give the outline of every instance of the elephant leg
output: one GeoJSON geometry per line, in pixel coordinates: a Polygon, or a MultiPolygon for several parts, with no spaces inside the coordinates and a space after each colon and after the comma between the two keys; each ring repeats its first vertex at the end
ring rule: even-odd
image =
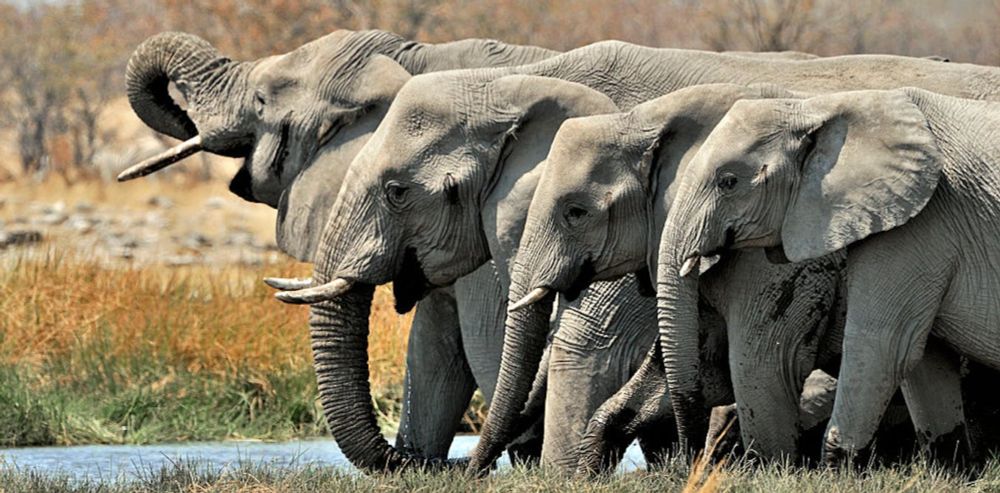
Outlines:
{"type": "Polygon", "coordinates": [[[542,454],[542,464],[570,473],[576,468],[581,439],[592,416],[599,406],[623,386],[642,361],[645,351],[652,343],[656,336],[654,300],[639,296],[633,275],[615,281],[594,283],[573,303],[561,303],[558,313],[557,328],[551,342],[545,412],[545,431],[542,454]]]}
{"type": "Polygon", "coordinates": [[[658,442],[676,443],[676,427],[673,423],[673,415],[667,391],[667,384],[659,343],[655,341],[639,369],[619,391],[601,405],[593,415],[580,442],[580,455],[577,465],[577,473],[592,475],[610,470],[618,463],[624,450],[640,431],[646,428],[652,429],[659,437],[658,442]]]}
{"type": "MultiPolygon", "coordinates": [[[[472,273],[459,279],[454,286],[465,356],[484,399],[489,404],[492,400],[499,372],[504,339],[508,289],[501,279],[495,263],[490,261],[472,273]]],[[[540,378],[536,377],[535,386],[529,404],[539,419],[507,447],[512,461],[520,463],[536,463],[541,454],[542,432],[542,420],[545,397],[546,380],[544,374],[540,378]]]]}
{"type": "Polygon", "coordinates": [[[867,448],[892,397],[904,378],[921,361],[930,330],[939,308],[944,276],[935,276],[896,251],[887,256],[877,249],[866,249],[862,246],[850,252],[848,264],[849,298],[837,395],[824,442],[824,461],[832,465],[853,460],[861,450],[867,448]],[[899,282],[900,278],[909,281],[904,288],[899,282]]]}
{"type": "Polygon", "coordinates": [[[402,415],[397,440],[397,447],[412,451],[424,457],[446,458],[459,423],[467,407],[476,384],[465,358],[459,326],[455,300],[450,290],[435,290],[418,304],[413,320],[408,344],[402,415]]]}
{"type": "Polygon", "coordinates": [[[907,375],[902,384],[902,391],[922,449],[929,451],[933,457],[946,462],[971,457],[970,441],[966,430],[961,387],[960,362],[958,355],[940,343],[931,341],[925,349],[923,358],[907,375]]]}

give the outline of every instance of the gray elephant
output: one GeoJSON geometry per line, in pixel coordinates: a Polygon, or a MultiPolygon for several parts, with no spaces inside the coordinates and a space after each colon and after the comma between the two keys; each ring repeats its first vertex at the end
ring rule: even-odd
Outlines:
{"type": "MultiPolygon", "coordinates": [[[[337,31],[288,53],[250,62],[231,62],[203,39],[188,34],[164,32],[139,45],[129,62],[127,76],[128,97],[135,111],[150,127],[186,142],[121,174],[121,181],[151,173],[199,150],[246,158],[229,189],[246,200],[264,203],[278,209],[276,237],[282,251],[300,260],[311,261],[323,225],[350,162],[380,122],[399,87],[414,73],[472,67],[518,65],[553,56],[556,52],[535,47],[509,45],[492,40],[472,39],[435,45],[413,42],[383,31],[337,31]],[[182,111],[166,92],[169,82],[174,82],[189,105],[182,111]]],[[[418,456],[444,459],[468,400],[478,383],[489,400],[499,368],[505,290],[500,289],[493,266],[487,265],[458,282],[458,292],[448,288],[431,292],[420,304],[415,315],[408,347],[403,409],[397,445],[418,456]]],[[[328,415],[331,430],[350,461],[361,468],[382,469],[378,451],[359,430],[375,426],[361,415],[328,415]]],[[[289,288],[303,283],[269,280],[275,286],[289,288]]]]}
{"type": "MultiPolygon", "coordinates": [[[[403,87],[383,122],[351,166],[345,187],[335,206],[324,240],[335,242],[327,255],[318,256],[317,274],[327,267],[321,262],[338,262],[354,286],[345,296],[351,299],[361,283],[370,287],[393,278],[397,300],[416,301],[429,286],[447,285],[491,259],[498,265],[503,288],[509,287],[508,261],[512,258],[548,145],[563,120],[568,117],[619,111],[607,96],[579,84],[543,77],[518,75],[484,80],[477,71],[455,71],[417,76],[403,87]]],[[[577,442],[595,408],[623,385],[640,364],[645,350],[655,337],[654,300],[639,296],[632,278],[597,286],[559,303],[548,361],[542,463],[570,470],[576,465],[577,442]]],[[[335,324],[320,304],[314,306],[314,322],[335,324]]],[[[307,293],[280,293],[279,297],[296,301],[307,293]]]]}
{"type": "MultiPolygon", "coordinates": [[[[558,131],[532,203],[517,259],[522,285],[562,291],[579,282],[582,274],[594,279],[611,279],[655,265],[660,235],[677,178],[684,173],[687,162],[732,104],[738,100],[788,96],[789,92],[770,86],[750,87],[723,84],[689,87],[636,106],[629,112],[570,119],[558,131]]],[[[806,269],[771,265],[761,256],[747,255],[726,260],[728,267],[702,284],[702,310],[714,310],[725,322],[729,356],[745,355],[730,363],[737,400],[750,417],[741,426],[744,443],[754,443],[755,452],[764,456],[796,456],[799,429],[807,429],[821,420],[811,408],[826,409],[813,401],[830,400],[819,393],[803,402],[806,409],[799,410],[804,381],[813,369],[821,367],[833,372],[840,341],[836,314],[840,258],[823,259],[806,269]],[[781,384],[775,391],[749,395],[748,385],[761,386],[761,382],[781,384]],[[753,351],[753,346],[773,348],[775,344],[783,351],[753,351]],[[804,425],[788,426],[801,419],[804,425]]],[[[652,418],[671,413],[669,401],[658,402],[666,393],[661,357],[652,355],[637,378],[598,413],[588,432],[586,452],[580,469],[595,470],[608,453],[607,436],[629,439],[652,418]]],[[[717,385],[707,385],[708,405],[724,405],[717,385]]],[[[702,351],[726,355],[726,343],[702,351]]]]}
{"type": "MultiPolygon", "coordinates": [[[[660,236],[679,178],[709,133],[737,100],[789,96],[779,88],[708,85],[682,90],[643,104],[626,113],[572,119],[565,122],[556,137],[531,207],[524,242],[533,237],[542,238],[545,248],[520,247],[517,261],[525,263],[524,273],[530,273],[529,286],[545,286],[558,291],[577,279],[588,263],[592,278],[605,279],[649,266],[655,271],[660,236]]],[[[760,255],[744,255],[724,261],[723,268],[702,280],[700,310],[711,307],[722,312],[726,321],[734,389],[739,405],[744,443],[752,444],[757,456],[795,456],[804,431],[826,419],[830,397],[821,393],[830,379],[813,375],[814,387],[803,391],[802,385],[812,368],[823,368],[835,376],[843,327],[841,287],[840,259],[833,258],[799,264],[772,266],[760,255]],[[732,287],[733,282],[762,287],[759,293],[732,287]],[[797,415],[802,422],[798,428],[788,425],[797,415]]],[[[626,436],[656,415],[669,412],[669,404],[655,402],[666,390],[661,362],[651,359],[637,377],[648,382],[632,382],[598,412],[587,433],[588,450],[580,466],[587,471],[599,468],[604,453],[603,436],[626,436]]],[[[951,431],[953,421],[932,422],[917,408],[917,436],[925,443],[951,431]]],[[[880,455],[894,456],[909,449],[905,440],[891,440],[888,436],[879,443],[880,455]]],[[[707,386],[707,394],[714,394],[714,386],[707,386]]],[[[900,435],[898,428],[891,428],[892,435],[900,435]]]]}
{"type": "MultiPolygon", "coordinates": [[[[733,249],[761,247],[773,250],[772,257],[801,262],[846,249],[848,302],[838,391],[823,447],[827,462],[839,463],[869,445],[876,425],[899,384],[908,400],[937,400],[948,406],[925,409],[938,416],[921,416],[945,423],[964,409],[958,398],[958,356],[932,350],[927,338],[934,335],[962,355],[995,368],[1000,367],[1000,307],[982,295],[997,287],[1000,278],[991,266],[1000,261],[1000,251],[994,245],[1000,211],[1000,176],[996,169],[1000,155],[994,132],[1000,122],[1000,105],[948,97],[917,89],[902,90],[844,92],[802,100],[738,101],[709,136],[683,176],[664,232],[659,273],[660,320],[667,373],[694,363],[685,354],[694,342],[691,322],[697,309],[691,299],[702,258],[733,249]]],[[[670,395],[682,403],[697,385],[683,370],[670,385],[670,395]]],[[[942,442],[967,441],[963,421],[954,422],[938,436],[942,442]]]]}
{"type": "MultiPolygon", "coordinates": [[[[886,56],[841,57],[803,61],[768,61],[696,51],[645,48],[618,42],[601,42],[526,67],[468,72],[483,82],[514,73],[555,77],[589,85],[609,95],[619,106],[625,109],[652,97],[698,83],[733,80],[750,82],[770,79],[800,90],[829,90],[846,87],[893,87],[906,81],[974,97],[1000,93],[993,81],[1000,79],[1000,70],[970,65],[938,63],[926,60],[886,56]]],[[[416,278],[402,275],[404,265],[410,274],[417,270],[427,273],[427,283],[450,283],[454,277],[489,257],[484,238],[459,238],[448,228],[429,228],[423,234],[437,233],[449,240],[448,244],[410,238],[414,228],[394,219],[372,219],[376,217],[395,218],[389,197],[399,192],[404,197],[414,184],[372,178],[369,190],[343,190],[359,208],[336,208],[334,213],[317,255],[317,285],[299,293],[285,294],[286,299],[322,303],[314,307],[314,325],[332,327],[327,336],[359,338],[367,329],[366,319],[346,307],[369,303],[367,285],[416,278]],[[353,239],[360,245],[349,245],[345,231],[359,232],[364,224],[379,230],[379,239],[353,239]],[[452,263],[448,255],[460,250],[464,256],[452,263]],[[429,275],[434,268],[449,275],[429,275]],[[343,221],[353,221],[346,230],[343,221]]],[[[490,465],[517,430],[517,417],[527,399],[547,332],[549,308],[544,303],[507,317],[505,356],[489,418],[470,467],[478,471],[490,465]],[[516,327],[516,335],[511,337],[511,327],[516,327]]],[[[446,122],[432,111],[417,112],[411,119],[415,134],[446,122]]],[[[492,143],[479,151],[494,152],[501,148],[507,133],[498,131],[492,143]]],[[[477,124],[488,124],[490,116],[471,114],[462,116],[477,124]]],[[[438,176],[437,194],[454,188],[443,185],[456,179],[438,176]]],[[[534,293],[532,299],[544,298],[544,293],[534,293]]],[[[433,90],[446,95],[444,86],[433,90]]],[[[359,401],[369,397],[358,392],[359,401]]]]}

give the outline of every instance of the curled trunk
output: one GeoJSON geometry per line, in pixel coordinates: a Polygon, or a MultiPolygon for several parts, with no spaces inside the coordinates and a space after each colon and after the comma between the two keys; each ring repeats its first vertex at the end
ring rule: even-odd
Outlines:
{"type": "Polygon", "coordinates": [[[221,154],[242,157],[253,139],[244,129],[248,114],[242,96],[245,91],[246,77],[252,64],[234,62],[221,54],[206,40],[190,34],[175,32],[166,32],[150,37],[138,46],[128,61],[126,75],[126,89],[130,104],[142,121],[155,130],[180,140],[187,140],[201,133],[207,150],[221,154]],[[188,102],[188,112],[181,108],[169,94],[168,87],[172,81],[188,102]],[[205,122],[192,119],[192,113],[198,113],[205,122]]]}
{"type": "Polygon", "coordinates": [[[660,265],[661,274],[657,292],[657,313],[663,358],[670,398],[672,403],[682,448],[693,451],[702,446],[707,430],[707,416],[702,389],[699,381],[700,335],[698,304],[698,279],[696,275],[681,277],[676,265],[660,265]]]}

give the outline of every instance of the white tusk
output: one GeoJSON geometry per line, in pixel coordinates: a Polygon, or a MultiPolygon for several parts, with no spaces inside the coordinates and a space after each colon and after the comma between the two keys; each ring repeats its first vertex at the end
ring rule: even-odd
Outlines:
{"type": "Polygon", "coordinates": [[[132,166],[120,173],[117,177],[117,181],[122,182],[148,175],[167,167],[187,157],[203,150],[202,143],[202,139],[200,135],[196,135],[195,137],[183,142],[172,148],[132,166]]]}
{"type": "Polygon", "coordinates": [[[703,257],[700,264],[699,275],[702,275],[718,263],[721,259],[721,255],[714,255],[707,257],[703,257]]]}
{"type": "Polygon", "coordinates": [[[283,291],[291,291],[304,289],[314,286],[313,278],[285,278],[269,277],[263,279],[263,282],[270,287],[283,291]]]}
{"type": "Polygon", "coordinates": [[[533,290],[517,302],[508,308],[508,312],[515,312],[527,307],[538,302],[547,296],[550,292],[550,288],[538,287],[533,290]]]}
{"type": "Polygon", "coordinates": [[[342,295],[351,289],[353,282],[342,278],[337,278],[332,281],[322,285],[293,291],[282,291],[275,294],[275,297],[280,301],[291,304],[311,304],[324,301],[332,300],[342,295]]]}
{"type": "Polygon", "coordinates": [[[699,255],[693,255],[695,256],[688,257],[682,266],[679,274],[681,278],[688,276],[692,271],[696,271],[699,266],[701,258],[699,255]]]}

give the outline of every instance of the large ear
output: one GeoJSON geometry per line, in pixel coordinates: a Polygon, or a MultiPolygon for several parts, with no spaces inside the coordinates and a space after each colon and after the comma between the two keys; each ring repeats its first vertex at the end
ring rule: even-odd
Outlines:
{"type": "Polygon", "coordinates": [[[393,59],[383,55],[375,55],[370,57],[355,79],[354,89],[358,101],[368,104],[391,103],[400,89],[412,76],[405,68],[393,59]]]}
{"type": "Polygon", "coordinates": [[[617,112],[618,108],[609,97],[581,84],[558,79],[537,76],[513,75],[499,78],[490,83],[490,89],[497,104],[498,118],[504,123],[497,141],[496,162],[484,190],[484,222],[495,225],[497,248],[512,255],[519,242],[526,215],[541,169],[538,165],[547,157],[553,139],[563,121],[569,118],[617,112]]]}
{"type": "Polygon", "coordinates": [[[788,118],[799,123],[791,131],[800,134],[801,149],[797,149],[801,168],[798,187],[789,204],[782,227],[782,239],[786,256],[793,262],[813,258],[833,252],[870,235],[900,226],[920,212],[930,199],[938,183],[942,162],[935,140],[924,115],[906,94],[900,91],[859,91],[817,97],[792,106],[801,108],[802,115],[791,114],[788,118]]]}
{"type": "Polygon", "coordinates": [[[279,199],[276,227],[276,241],[281,250],[301,261],[311,262],[316,248],[346,171],[353,159],[383,118],[386,110],[400,89],[412,76],[393,59],[382,55],[374,55],[358,72],[351,83],[354,90],[351,100],[358,105],[357,111],[337,133],[335,138],[320,150],[306,168],[301,170],[279,199]]]}

